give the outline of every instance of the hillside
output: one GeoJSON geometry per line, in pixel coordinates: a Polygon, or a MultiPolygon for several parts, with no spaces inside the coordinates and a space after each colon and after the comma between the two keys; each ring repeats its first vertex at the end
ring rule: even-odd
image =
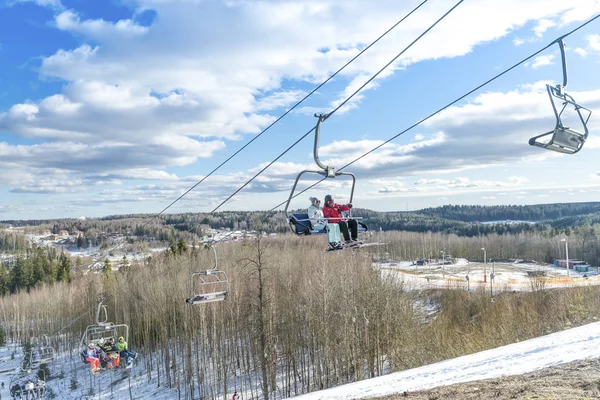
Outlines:
{"type": "MultiPolygon", "coordinates": [[[[588,203],[565,203],[519,206],[456,206],[450,205],[407,212],[392,211],[388,212],[375,211],[359,207],[353,208],[353,215],[361,218],[373,230],[401,230],[413,232],[438,232],[451,233],[461,236],[469,236],[511,233],[556,231],[591,225],[600,224],[600,202],[588,203]]],[[[8,220],[0,221],[0,226],[27,227],[27,229],[40,231],[47,230],[52,233],[57,233],[62,230],[81,232],[84,246],[88,243],[98,244],[97,236],[104,232],[108,232],[163,241],[172,241],[181,238],[191,241],[196,236],[202,236],[215,229],[250,230],[271,233],[289,233],[287,218],[282,212],[250,211],[225,211],[211,214],[207,213],[194,213],[168,214],[157,216],[149,214],[131,214],[107,216],[102,218],[89,218],[42,220],[8,220]]]]}
{"type": "Polygon", "coordinates": [[[532,395],[540,396],[549,395],[551,399],[574,399],[584,395],[597,395],[599,391],[597,375],[599,368],[597,359],[600,355],[600,323],[594,323],[564,331],[460,357],[421,367],[300,396],[297,400],[332,400],[373,398],[398,399],[493,399],[527,398],[532,395]],[[557,375],[561,372],[568,372],[569,376],[557,375]],[[569,365],[563,365],[582,360],[589,360],[569,365]]]}
{"type": "Polygon", "coordinates": [[[467,222],[506,221],[519,221],[538,222],[554,220],[559,220],[568,217],[594,215],[600,212],[600,202],[583,202],[581,203],[560,203],[550,204],[528,205],[491,206],[469,205],[447,205],[439,207],[420,209],[417,213],[453,220],[467,222]]]}

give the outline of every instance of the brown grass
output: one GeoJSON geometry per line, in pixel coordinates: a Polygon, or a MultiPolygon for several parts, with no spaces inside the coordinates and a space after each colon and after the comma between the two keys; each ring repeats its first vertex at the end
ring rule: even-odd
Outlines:
{"type": "Polygon", "coordinates": [[[530,293],[502,293],[493,304],[483,289],[468,294],[463,290],[452,288],[422,292],[404,291],[403,284],[382,278],[372,263],[372,258],[384,258],[385,253],[410,256],[406,241],[443,239],[426,235],[392,233],[381,238],[389,245],[366,249],[322,254],[325,242],[319,238],[279,237],[241,243],[218,244],[219,268],[227,272],[231,281],[231,294],[225,302],[196,306],[184,304],[189,294],[189,277],[192,272],[209,268],[212,264],[211,253],[196,250],[176,259],[159,257],[149,263],[112,276],[90,275],[80,277],[72,283],[41,287],[33,291],[0,299],[0,317],[10,339],[20,340],[61,331],[52,341],[59,351],[74,350],[85,326],[94,321],[92,311],[101,293],[106,297],[111,321],[130,325],[130,347],[140,350],[149,377],[163,385],[175,386],[192,396],[202,384],[207,397],[217,398],[219,393],[230,391],[229,382],[237,381],[237,389],[252,390],[258,375],[266,394],[275,391],[285,397],[492,348],[593,321],[599,316],[598,303],[600,291],[594,286],[549,291],[540,286],[530,293]],[[423,323],[421,311],[412,307],[418,297],[429,299],[441,307],[434,321],[423,323]]]}

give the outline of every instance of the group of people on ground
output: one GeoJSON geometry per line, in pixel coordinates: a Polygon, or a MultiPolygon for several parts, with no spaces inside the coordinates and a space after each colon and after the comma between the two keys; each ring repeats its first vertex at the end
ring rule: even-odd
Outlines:
{"type": "Polygon", "coordinates": [[[116,343],[115,342],[114,338],[102,339],[95,343],[90,343],[87,349],[84,353],[84,359],[91,364],[92,373],[97,373],[108,368],[115,368],[119,366],[120,359],[125,359],[125,367],[130,367],[137,356],[137,354],[129,351],[127,343],[121,335],[116,343]],[[118,354],[118,358],[114,356],[118,354]]]}
{"type": "Polygon", "coordinates": [[[345,218],[343,213],[350,210],[353,207],[351,203],[345,204],[341,204],[335,203],[332,195],[326,195],[324,200],[325,204],[321,208],[321,202],[318,198],[314,197],[309,198],[311,205],[308,209],[308,216],[314,230],[328,230],[329,246],[333,249],[339,249],[345,246],[357,244],[358,234],[358,223],[355,219],[345,218]],[[342,234],[344,238],[344,243],[341,239],[342,234]]]}

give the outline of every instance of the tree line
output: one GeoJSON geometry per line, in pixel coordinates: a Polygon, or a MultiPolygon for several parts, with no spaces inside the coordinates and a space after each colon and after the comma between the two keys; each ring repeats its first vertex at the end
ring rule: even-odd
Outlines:
{"type": "MultiPolygon", "coordinates": [[[[236,390],[246,393],[245,399],[263,399],[284,398],[430,363],[523,340],[595,320],[600,316],[597,301],[600,288],[591,286],[562,290],[504,293],[490,303],[489,290],[477,289],[469,295],[462,289],[416,291],[391,271],[384,273],[373,267],[373,258],[392,257],[408,259],[441,249],[460,257],[477,258],[485,246],[490,257],[514,257],[520,255],[541,258],[560,251],[562,245],[558,237],[549,239],[538,233],[469,237],[440,233],[384,232],[375,239],[388,244],[352,252],[336,252],[323,256],[323,238],[284,236],[218,244],[219,266],[231,279],[231,292],[226,301],[190,307],[184,299],[190,296],[190,275],[212,266],[212,254],[202,249],[175,245],[169,252],[128,270],[112,274],[88,274],[71,283],[63,282],[0,299],[0,320],[8,339],[21,341],[56,332],[50,339],[58,352],[70,352],[72,362],[80,363],[77,346],[83,329],[93,321],[93,311],[99,295],[104,295],[110,321],[129,325],[129,346],[140,354],[137,369],[147,376],[149,385],[171,388],[173,398],[221,399],[236,390]],[[425,303],[436,307],[435,318],[426,318],[428,312],[418,305],[425,303]]],[[[581,238],[571,239],[576,256],[582,249],[581,238]]]]}
{"type": "MultiPolygon", "coordinates": [[[[360,216],[372,230],[404,230],[414,232],[441,232],[467,236],[510,233],[515,234],[531,232],[558,231],[579,226],[600,224],[600,202],[588,202],[586,203],[569,203],[516,206],[467,206],[451,205],[408,212],[381,212],[360,208],[353,208],[353,215],[360,216]],[[501,222],[507,220],[528,222],[509,223],[501,222]],[[481,223],[490,221],[501,221],[496,223],[481,223]]],[[[172,243],[183,237],[189,244],[199,237],[206,235],[210,229],[251,230],[270,233],[283,233],[289,231],[287,217],[280,212],[251,211],[224,211],[215,213],[194,213],[164,214],[157,217],[145,214],[131,214],[108,216],[101,218],[22,221],[2,221],[17,226],[34,227],[38,229],[48,229],[54,233],[64,230],[82,232],[82,237],[77,239],[79,247],[96,246],[102,243],[104,233],[114,233],[132,238],[167,242],[172,243]]],[[[15,246],[14,239],[10,235],[0,236],[0,249],[15,246]]],[[[307,210],[295,210],[302,213],[307,210]]]]}
{"type": "Polygon", "coordinates": [[[467,222],[498,221],[503,221],[507,220],[536,222],[559,219],[588,214],[600,213],[600,202],[583,202],[581,203],[563,203],[532,205],[499,205],[491,206],[469,205],[448,205],[432,208],[426,208],[418,211],[418,213],[427,215],[436,216],[446,219],[467,222]]]}
{"type": "Polygon", "coordinates": [[[55,248],[49,249],[36,248],[15,256],[14,260],[0,264],[0,297],[3,296],[17,293],[23,290],[29,291],[33,288],[42,283],[69,282],[72,280],[72,262],[70,257],[63,252],[58,252],[55,248]]]}

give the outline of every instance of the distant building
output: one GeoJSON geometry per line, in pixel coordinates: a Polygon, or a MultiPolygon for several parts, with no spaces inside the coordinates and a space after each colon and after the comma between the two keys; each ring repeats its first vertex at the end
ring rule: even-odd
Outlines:
{"type": "MultiPolygon", "coordinates": [[[[588,263],[584,261],[576,260],[569,260],[569,269],[573,269],[575,266],[582,265],[587,265],[588,263]]],[[[566,268],[567,265],[566,260],[560,260],[556,259],[558,260],[554,260],[554,266],[562,268],[566,268]]]]}
{"type": "Polygon", "coordinates": [[[69,236],[69,232],[66,230],[61,230],[58,232],[58,236],[69,236]]]}
{"type": "Polygon", "coordinates": [[[428,264],[428,260],[424,259],[419,259],[421,260],[417,260],[416,265],[419,266],[423,266],[428,264]]]}

